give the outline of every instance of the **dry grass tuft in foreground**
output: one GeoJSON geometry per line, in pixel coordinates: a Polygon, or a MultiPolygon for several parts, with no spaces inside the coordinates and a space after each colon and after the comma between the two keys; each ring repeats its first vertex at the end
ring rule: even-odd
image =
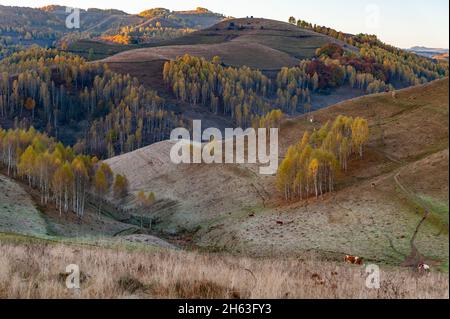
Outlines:
{"type": "Polygon", "coordinates": [[[255,259],[213,255],[176,251],[131,251],[124,248],[108,248],[84,247],[59,244],[35,243],[5,243],[0,243],[0,298],[209,298],[407,298],[449,298],[448,274],[433,273],[420,276],[407,269],[391,271],[381,270],[381,288],[377,290],[367,289],[365,285],[366,275],[363,268],[354,266],[320,262],[309,258],[303,261],[292,259],[255,259]],[[65,269],[68,264],[77,264],[81,272],[81,289],[77,291],[67,289],[65,285],[65,269]]]}

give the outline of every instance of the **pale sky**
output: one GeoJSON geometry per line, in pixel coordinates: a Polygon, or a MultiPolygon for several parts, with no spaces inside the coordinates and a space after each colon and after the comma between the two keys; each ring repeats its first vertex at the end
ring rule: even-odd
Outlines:
{"type": "Polygon", "coordinates": [[[38,7],[51,4],[56,4],[86,9],[91,7],[119,9],[129,13],[137,13],[149,8],[162,7],[174,10],[183,10],[204,7],[212,11],[235,17],[256,16],[286,21],[291,15],[316,24],[323,25],[348,33],[366,33],[375,34],[383,41],[401,48],[407,48],[418,45],[430,47],[449,48],[449,0],[258,0],[167,0],[145,1],[131,0],[125,1],[119,0],[0,0],[0,4],[21,6],[38,7]]]}

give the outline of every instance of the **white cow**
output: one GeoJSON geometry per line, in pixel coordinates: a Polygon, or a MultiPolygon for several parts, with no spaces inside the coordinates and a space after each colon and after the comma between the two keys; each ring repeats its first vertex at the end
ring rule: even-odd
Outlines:
{"type": "Polygon", "coordinates": [[[422,272],[429,272],[430,270],[430,266],[426,264],[422,263],[418,265],[418,270],[422,272]]]}

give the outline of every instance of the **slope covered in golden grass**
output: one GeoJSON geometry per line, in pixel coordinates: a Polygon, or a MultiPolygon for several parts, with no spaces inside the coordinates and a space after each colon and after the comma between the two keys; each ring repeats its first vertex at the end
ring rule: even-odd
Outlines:
{"type": "Polygon", "coordinates": [[[340,265],[329,262],[319,262],[312,256],[305,260],[291,258],[285,259],[276,259],[272,258],[256,259],[177,251],[138,249],[132,250],[125,246],[118,246],[113,249],[106,248],[31,242],[25,238],[20,241],[5,238],[0,244],[0,298],[185,298],[192,299],[207,298],[229,299],[252,298],[274,299],[351,298],[377,298],[381,299],[412,298],[448,298],[448,274],[435,273],[425,276],[406,270],[383,269],[380,274],[381,282],[381,289],[366,289],[366,274],[358,267],[340,265]],[[67,275],[64,270],[75,261],[80,271],[80,290],[67,289],[65,284],[67,275]]]}

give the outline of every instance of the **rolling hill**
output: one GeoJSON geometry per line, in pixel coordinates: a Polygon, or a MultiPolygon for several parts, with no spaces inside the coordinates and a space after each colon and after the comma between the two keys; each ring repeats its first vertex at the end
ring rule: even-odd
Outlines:
{"type": "Polygon", "coordinates": [[[448,49],[436,48],[430,48],[418,46],[409,49],[407,50],[422,56],[434,59],[440,60],[444,60],[448,61],[448,57],[449,51],[448,49]]]}
{"type": "MultiPolygon", "coordinates": [[[[410,239],[424,211],[430,211],[431,216],[421,230],[416,241],[419,251],[437,264],[448,267],[448,195],[446,191],[448,187],[448,78],[397,92],[395,98],[389,93],[377,94],[346,101],[313,113],[314,123],[310,123],[303,117],[287,120],[282,126],[280,136],[280,155],[290,145],[296,143],[306,129],[316,128],[340,114],[368,118],[373,133],[364,161],[355,160],[349,173],[338,181],[338,191],[321,199],[285,204],[275,189],[273,177],[262,177],[256,173],[256,167],[247,165],[202,165],[176,166],[170,163],[169,154],[171,143],[167,141],[107,160],[114,171],[129,176],[132,192],[142,190],[154,192],[159,200],[147,213],[154,220],[156,229],[167,236],[188,234],[194,245],[214,250],[223,250],[254,255],[300,255],[306,251],[317,251],[325,258],[338,259],[345,253],[356,254],[373,261],[400,265],[409,253],[410,239]]],[[[126,207],[133,207],[134,202],[128,202],[126,207]]]]}
{"type": "Polygon", "coordinates": [[[299,59],[314,57],[316,49],[327,43],[338,43],[350,51],[355,49],[333,38],[286,23],[267,19],[245,18],[247,19],[232,19],[221,22],[209,28],[195,32],[174,40],[162,41],[153,45],[154,47],[126,51],[105,59],[104,62],[111,63],[129,63],[136,62],[174,59],[185,54],[204,57],[210,59],[216,55],[220,56],[226,65],[235,66],[247,66],[264,70],[278,70],[284,66],[295,66],[299,59]]]}

